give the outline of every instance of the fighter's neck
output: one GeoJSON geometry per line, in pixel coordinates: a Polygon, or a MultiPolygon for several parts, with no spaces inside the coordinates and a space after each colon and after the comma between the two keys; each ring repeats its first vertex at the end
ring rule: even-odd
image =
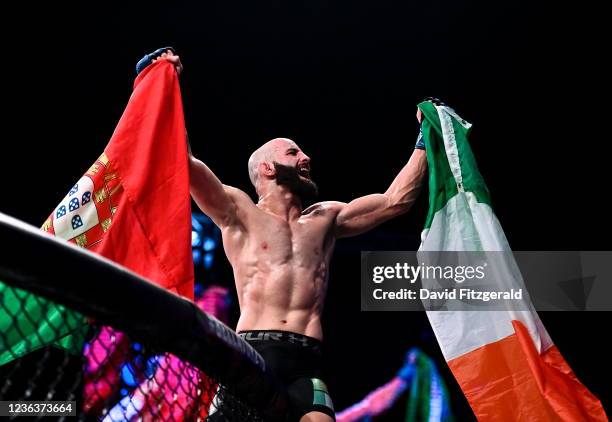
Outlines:
{"type": "Polygon", "coordinates": [[[260,195],[257,206],[262,210],[280,217],[287,221],[297,220],[302,215],[302,205],[301,200],[284,186],[277,185],[274,189],[271,189],[260,195]]]}

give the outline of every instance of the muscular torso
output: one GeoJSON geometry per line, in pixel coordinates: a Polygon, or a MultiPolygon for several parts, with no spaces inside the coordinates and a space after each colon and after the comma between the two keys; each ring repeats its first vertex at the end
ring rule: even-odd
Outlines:
{"type": "Polygon", "coordinates": [[[329,265],[335,241],[333,231],[335,218],[340,209],[333,203],[321,203],[310,207],[297,218],[289,221],[261,209],[251,202],[239,205],[237,222],[222,229],[224,249],[233,269],[241,313],[236,331],[274,329],[295,332],[321,339],[322,333],[320,320],[328,281],[329,265]]]}

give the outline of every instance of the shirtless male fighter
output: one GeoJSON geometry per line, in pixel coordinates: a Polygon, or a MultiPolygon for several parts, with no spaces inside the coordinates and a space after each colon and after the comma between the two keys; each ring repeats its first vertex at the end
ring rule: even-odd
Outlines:
{"type": "MultiPolygon", "coordinates": [[[[385,193],[367,195],[347,203],[332,201],[319,202],[303,210],[302,203],[317,196],[317,187],[310,175],[310,159],[293,140],[282,138],[270,140],[254,151],[248,162],[249,176],[259,199],[256,204],[243,190],[222,184],[208,166],[190,154],[191,195],[202,211],[221,229],[224,249],[233,270],[241,314],[236,329],[237,333],[257,350],[286,389],[292,408],[290,420],[304,422],[325,422],[335,420],[334,409],[325,384],[320,378],[322,333],[321,318],[328,280],[329,264],[336,239],[361,234],[392,218],[407,212],[416,199],[426,172],[426,156],[423,142],[419,136],[414,152],[385,193]]],[[[180,74],[183,68],[179,58],[171,49],[160,49],[139,61],[138,71],[155,60],[169,60],[180,74]]],[[[417,110],[417,119],[421,122],[421,115],[417,110]]]]}

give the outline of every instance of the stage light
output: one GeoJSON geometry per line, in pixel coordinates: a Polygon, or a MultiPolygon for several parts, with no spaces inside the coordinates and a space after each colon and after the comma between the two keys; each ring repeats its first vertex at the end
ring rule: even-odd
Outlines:
{"type": "Polygon", "coordinates": [[[198,220],[198,215],[194,213],[193,212],[191,222],[192,220],[192,227],[194,231],[200,232],[203,230],[203,226],[202,225],[198,220]]]}
{"type": "Polygon", "coordinates": [[[213,267],[214,258],[213,251],[219,246],[220,238],[220,230],[212,221],[209,217],[201,213],[194,212],[192,215],[192,247],[194,266],[203,265],[207,271],[213,267]]]}
{"type": "Polygon", "coordinates": [[[138,383],[135,377],[135,371],[131,364],[132,363],[126,363],[121,366],[121,376],[124,383],[125,384],[132,387],[136,386],[138,383]]]}
{"type": "Polygon", "coordinates": [[[204,251],[209,252],[215,249],[217,245],[216,241],[213,238],[207,237],[204,239],[203,246],[204,251]]]}
{"type": "Polygon", "coordinates": [[[214,255],[211,253],[206,253],[204,256],[204,265],[206,269],[210,269],[212,266],[214,258],[214,255]]]}
{"type": "Polygon", "coordinates": [[[192,252],[194,265],[200,265],[202,262],[202,251],[199,249],[194,249],[192,252]]]}
{"type": "Polygon", "coordinates": [[[199,232],[194,230],[192,230],[191,243],[193,248],[194,247],[199,247],[201,243],[201,236],[199,232]]]}
{"type": "Polygon", "coordinates": [[[160,356],[152,356],[147,360],[146,365],[145,374],[149,379],[154,374],[158,366],[159,362],[160,356]]]}

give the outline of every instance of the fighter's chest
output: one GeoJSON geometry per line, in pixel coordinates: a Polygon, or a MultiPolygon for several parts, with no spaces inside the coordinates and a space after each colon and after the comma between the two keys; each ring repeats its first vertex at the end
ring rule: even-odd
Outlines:
{"type": "Polygon", "coordinates": [[[330,229],[330,223],[323,218],[314,216],[303,218],[293,222],[287,222],[275,217],[263,218],[251,232],[249,236],[251,245],[259,254],[263,254],[273,258],[283,260],[298,257],[306,258],[324,253],[327,247],[330,229]]]}

